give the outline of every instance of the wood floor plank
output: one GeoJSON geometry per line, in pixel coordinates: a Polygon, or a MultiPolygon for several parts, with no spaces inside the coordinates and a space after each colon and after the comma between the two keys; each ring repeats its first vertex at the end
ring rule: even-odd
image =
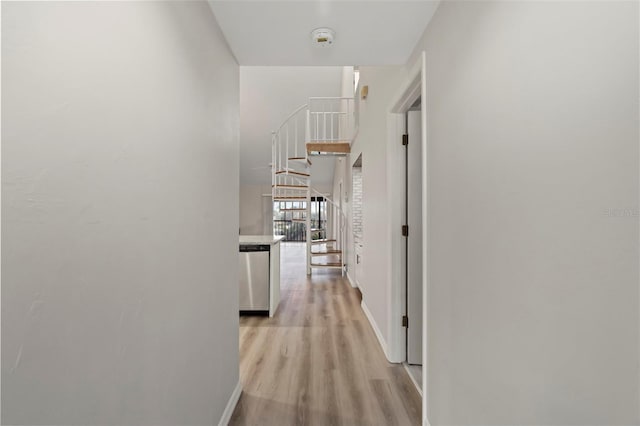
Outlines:
{"type": "Polygon", "coordinates": [[[337,271],[314,271],[311,277],[306,276],[304,244],[284,243],[282,247],[281,270],[281,303],[274,317],[242,317],[240,321],[240,375],[243,387],[243,392],[230,421],[230,425],[255,426],[342,425],[346,426],[373,425],[419,425],[421,417],[421,399],[403,367],[388,362],[360,306],[361,296],[337,271]]]}
{"type": "Polygon", "coordinates": [[[398,414],[395,408],[390,386],[387,380],[374,379],[369,382],[376,398],[381,411],[384,417],[384,424],[390,426],[395,425],[399,425],[398,414]]]}
{"type": "Polygon", "coordinates": [[[398,365],[389,367],[388,370],[393,380],[390,380],[390,384],[392,388],[392,393],[397,396],[403,405],[410,418],[421,417],[422,401],[420,396],[416,390],[414,385],[403,366],[398,365]]]}

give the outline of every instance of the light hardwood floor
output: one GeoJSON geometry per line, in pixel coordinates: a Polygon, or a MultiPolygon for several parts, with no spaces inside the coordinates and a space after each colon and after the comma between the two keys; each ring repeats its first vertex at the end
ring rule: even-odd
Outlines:
{"type": "Polygon", "coordinates": [[[272,425],[276,426],[301,425],[419,425],[421,417],[421,399],[402,365],[388,363],[360,306],[360,295],[338,271],[315,271],[310,278],[305,275],[304,244],[287,243],[282,245],[281,290],[282,301],[274,318],[258,317],[240,317],[240,370],[243,392],[229,425],[272,425]]]}

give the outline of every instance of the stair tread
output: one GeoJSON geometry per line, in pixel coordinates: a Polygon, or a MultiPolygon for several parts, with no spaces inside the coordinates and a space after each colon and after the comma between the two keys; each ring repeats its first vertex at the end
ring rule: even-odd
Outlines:
{"type": "Polygon", "coordinates": [[[315,267],[341,267],[343,266],[341,262],[333,262],[317,263],[313,263],[313,261],[310,265],[310,266],[315,267]]]}
{"type": "Polygon", "coordinates": [[[314,255],[320,256],[325,255],[338,255],[342,254],[342,251],[341,250],[333,249],[327,249],[329,250],[321,251],[312,251],[311,254],[314,255]]]}
{"type": "Polygon", "coordinates": [[[299,189],[307,189],[310,187],[307,185],[303,185],[285,184],[274,184],[276,185],[272,185],[272,187],[280,188],[299,189]]]}
{"type": "Polygon", "coordinates": [[[305,208],[280,208],[280,211],[307,211],[307,209],[305,208]]]}
{"type": "Polygon", "coordinates": [[[311,140],[306,144],[350,144],[350,141],[345,139],[346,140],[322,140],[318,139],[320,140],[311,140]]]}
{"type": "Polygon", "coordinates": [[[315,152],[343,153],[350,153],[350,143],[341,141],[335,142],[331,142],[314,141],[307,143],[306,147],[308,153],[315,152]]]}
{"type": "Polygon", "coordinates": [[[306,177],[310,177],[310,175],[309,173],[301,172],[293,170],[288,170],[284,169],[286,170],[279,170],[274,173],[277,175],[287,174],[301,176],[306,177]]]}
{"type": "Polygon", "coordinates": [[[305,157],[289,157],[288,160],[290,161],[294,161],[305,162],[309,165],[312,165],[311,161],[307,158],[305,157]]]}
{"type": "Polygon", "coordinates": [[[333,242],[337,242],[336,241],[335,239],[315,239],[317,240],[312,240],[312,244],[321,244],[333,242]]]}
{"type": "Polygon", "coordinates": [[[284,200],[303,200],[301,201],[307,200],[307,197],[303,196],[276,196],[272,198],[277,201],[284,200]]]}

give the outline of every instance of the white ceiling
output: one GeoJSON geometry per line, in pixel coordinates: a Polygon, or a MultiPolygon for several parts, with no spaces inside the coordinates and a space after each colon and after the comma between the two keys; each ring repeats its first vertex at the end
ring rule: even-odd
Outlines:
{"type": "MultiPolygon", "coordinates": [[[[269,184],[271,180],[271,170],[269,166],[271,159],[271,132],[279,127],[289,114],[302,105],[307,103],[309,97],[334,97],[341,96],[343,67],[254,67],[240,66],[240,182],[247,184],[269,184]]],[[[332,182],[334,169],[334,158],[314,158],[312,168],[313,184],[327,184],[332,182]]]]}
{"type": "Polygon", "coordinates": [[[208,0],[225,36],[240,65],[404,65],[439,4],[439,0],[371,0],[367,1],[335,0],[290,0],[286,1],[208,0]],[[336,33],[334,45],[324,49],[312,45],[310,37],[311,31],[319,27],[331,27],[336,33]]]}

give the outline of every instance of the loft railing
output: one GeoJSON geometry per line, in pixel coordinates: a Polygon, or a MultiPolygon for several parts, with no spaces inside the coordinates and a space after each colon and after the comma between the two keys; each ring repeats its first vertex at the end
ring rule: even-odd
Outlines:
{"type": "Polygon", "coordinates": [[[310,99],[308,104],[310,137],[309,142],[349,142],[353,139],[354,129],[354,103],[353,98],[339,97],[316,97],[310,99]]]}

